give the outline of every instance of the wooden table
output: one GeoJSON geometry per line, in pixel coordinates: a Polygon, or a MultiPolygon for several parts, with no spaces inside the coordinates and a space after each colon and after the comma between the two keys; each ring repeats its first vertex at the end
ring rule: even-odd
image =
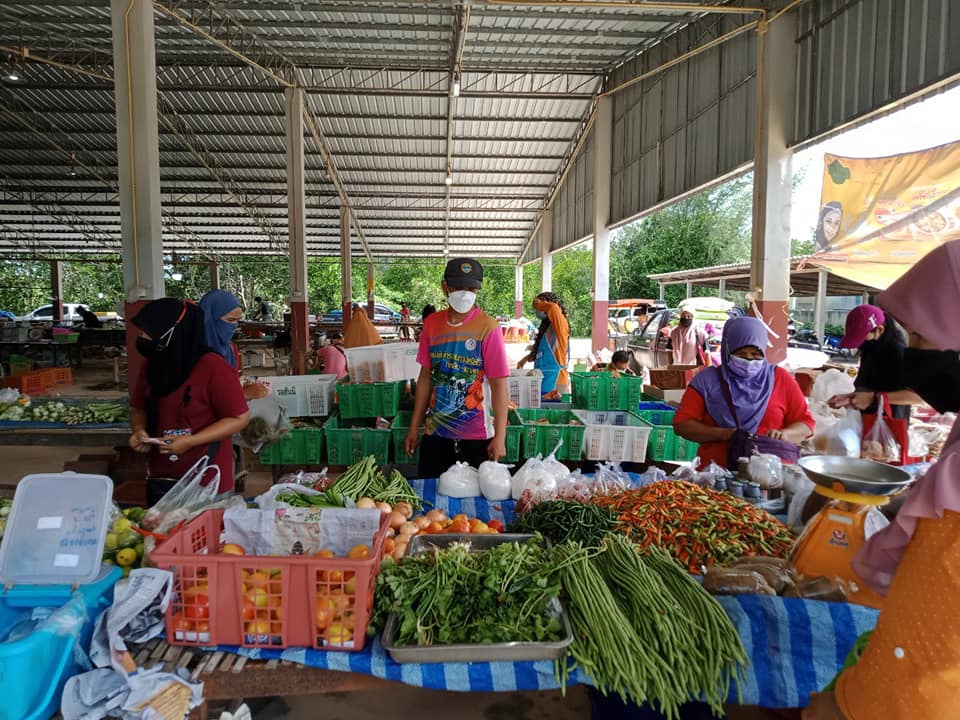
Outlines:
{"type": "Polygon", "coordinates": [[[171,646],[165,640],[155,639],[136,649],[132,654],[137,666],[150,668],[162,662],[165,672],[186,668],[192,681],[203,681],[204,704],[194,710],[190,717],[195,720],[207,720],[207,702],[233,699],[314,694],[332,692],[344,692],[373,687],[384,687],[394,683],[368,675],[313,668],[285,661],[257,661],[222,651],[210,652],[192,647],[171,646]]]}
{"type": "Polygon", "coordinates": [[[130,428],[104,428],[100,429],[92,428],[88,429],[80,428],[57,428],[55,429],[32,429],[0,430],[0,445],[40,446],[83,447],[126,447],[130,436],[130,428]]]}

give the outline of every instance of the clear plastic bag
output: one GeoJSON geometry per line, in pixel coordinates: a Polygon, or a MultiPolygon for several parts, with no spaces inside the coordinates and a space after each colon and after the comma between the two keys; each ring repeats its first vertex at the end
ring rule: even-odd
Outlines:
{"type": "Polygon", "coordinates": [[[466,463],[457,462],[440,475],[438,483],[438,493],[456,498],[480,496],[479,475],[478,470],[466,463]]]}
{"type": "Polygon", "coordinates": [[[194,511],[215,502],[219,494],[220,470],[218,466],[211,464],[207,456],[202,456],[161,499],[160,501],[146,512],[140,526],[146,530],[163,533],[176,525],[180,520],[185,519],[194,511]],[[172,516],[183,516],[178,520],[171,522],[172,516]],[[209,477],[210,481],[203,485],[203,480],[209,477]]]}
{"type": "Polygon", "coordinates": [[[815,452],[822,454],[857,458],[861,456],[862,436],[862,417],[859,411],[851,409],[847,409],[842,417],[822,431],[817,433],[813,440],[815,452]]]}
{"type": "Polygon", "coordinates": [[[761,489],[778,489],[783,487],[782,472],[783,463],[780,457],[769,454],[755,454],[748,460],[748,474],[751,480],[760,484],[761,489]]]}
{"type": "Polygon", "coordinates": [[[629,474],[624,471],[618,463],[612,462],[603,462],[598,465],[595,474],[594,483],[598,486],[596,492],[600,494],[608,495],[620,491],[629,489],[632,484],[629,474]]]}
{"type": "Polygon", "coordinates": [[[233,443],[250,449],[257,453],[266,445],[276,442],[293,427],[286,415],[286,410],[274,395],[248,401],[249,422],[243,430],[233,436],[233,443]]]}
{"type": "Polygon", "coordinates": [[[901,460],[901,447],[887,423],[884,414],[884,397],[879,395],[878,402],[876,421],[868,433],[864,436],[861,451],[861,458],[886,463],[894,463],[901,460]]]}
{"type": "Polygon", "coordinates": [[[829,369],[815,379],[811,391],[811,399],[826,403],[833,397],[839,395],[847,395],[855,391],[854,380],[846,373],[836,369],[829,369]]]}
{"type": "Polygon", "coordinates": [[[510,499],[512,492],[511,476],[508,465],[490,461],[486,461],[480,464],[478,475],[480,492],[487,500],[498,501],[510,499]]]}

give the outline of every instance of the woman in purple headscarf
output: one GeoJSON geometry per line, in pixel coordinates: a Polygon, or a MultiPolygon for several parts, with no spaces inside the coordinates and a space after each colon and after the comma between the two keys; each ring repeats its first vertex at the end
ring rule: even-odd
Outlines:
{"type": "Polygon", "coordinates": [[[738,428],[754,434],[780,439],[798,444],[812,435],[815,423],[802,392],[793,376],[786,370],[769,364],[765,357],[768,335],[766,326],[753,316],[728,320],[723,329],[720,367],[706,368],[696,376],[684,394],[679,410],[674,417],[675,432],[685,439],[701,444],[698,454],[702,467],[713,461],[723,467],[727,467],[727,442],[738,428]]]}

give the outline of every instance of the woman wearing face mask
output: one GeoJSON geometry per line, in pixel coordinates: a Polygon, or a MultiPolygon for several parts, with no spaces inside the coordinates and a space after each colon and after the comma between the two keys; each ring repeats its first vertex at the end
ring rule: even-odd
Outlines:
{"type": "Polygon", "coordinates": [[[706,335],[694,325],[695,315],[687,309],[680,312],[679,325],[670,333],[670,339],[673,356],[673,363],[679,365],[701,365],[706,364],[706,335]]]}
{"type": "Polygon", "coordinates": [[[769,364],[765,358],[768,334],[766,326],[753,316],[731,319],[724,325],[721,348],[722,363],[720,367],[709,367],[697,374],[683,396],[680,408],[674,418],[674,429],[681,437],[700,444],[699,455],[702,468],[713,461],[722,467],[728,467],[727,444],[738,428],[750,433],[799,444],[811,435],[815,423],[802,392],[793,376],[786,370],[769,364]]]}
{"type": "MultiPolygon", "coordinates": [[[[960,707],[960,648],[958,624],[960,605],[960,424],[955,424],[937,463],[915,484],[892,524],[873,535],[855,557],[852,565],[861,579],[886,598],[877,625],[857,663],[840,674],[834,691],[815,695],[803,715],[804,720],[900,720],[954,718],[960,707]]],[[[960,241],[952,241],[934,249],[877,299],[878,304],[906,328],[910,344],[904,352],[902,369],[909,386],[939,412],[960,412],[960,320],[953,311],[931,312],[930,295],[935,292],[939,308],[956,308],[960,298],[960,241]]]]}
{"type": "MultiPolygon", "coordinates": [[[[213,289],[204,294],[199,303],[204,319],[206,345],[225,360],[240,374],[240,355],[238,349],[232,340],[243,314],[239,299],[232,293],[218,289],[213,289]]],[[[265,397],[269,390],[261,383],[254,382],[243,384],[244,395],[247,400],[265,397]]]]}
{"type": "Polygon", "coordinates": [[[497,461],[506,455],[505,441],[508,407],[507,378],[509,374],[504,337],[496,320],[476,306],[477,292],[482,285],[483,269],[480,263],[470,258],[454,258],[446,264],[442,285],[449,307],[431,314],[423,323],[417,360],[421,367],[417,385],[409,432],[405,439],[405,450],[410,456],[420,444],[419,477],[437,477],[457,461],[477,467],[485,460],[497,461]],[[421,422],[425,425],[422,441],[418,438],[421,422]]]}
{"type": "Polygon", "coordinates": [[[245,427],[248,421],[247,405],[233,369],[226,360],[206,345],[202,312],[192,302],[166,298],[149,302],[131,321],[142,333],[135,345],[146,361],[143,371],[134,384],[131,400],[131,435],[128,443],[135,451],[150,454],[149,466],[148,499],[151,506],[194,464],[206,454],[221,469],[220,492],[232,491],[234,486],[231,436],[245,427]],[[151,439],[161,439],[161,444],[150,443],[151,439]]]}
{"type": "Polygon", "coordinates": [[[847,316],[844,336],[840,344],[841,348],[858,348],[860,361],[854,393],[834,396],[830,399],[829,405],[834,408],[850,407],[875,414],[878,393],[885,392],[891,405],[889,409],[894,418],[909,420],[912,404],[922,404],[921,399],[913,392],[905,388],[901,374],[892,370],[901,365],[906,339],[892,318],[887,318],[882,309],[872,305],[865,304],[855,307],[847,316]]]}
{"type": "Polygon", "coordinates": [[[520,361],[517,367],[521,368],[532,359],[535,368],[541,370],[543,377],[541,388],[542,398],[547,400],[558,399],[564,394],[570,392],[570,381],[568,372],[570,327],[565,309],[559,297],[551,292],[542,292],[533,301],[534,312],[541,321],[532,351],[520,361]]]}

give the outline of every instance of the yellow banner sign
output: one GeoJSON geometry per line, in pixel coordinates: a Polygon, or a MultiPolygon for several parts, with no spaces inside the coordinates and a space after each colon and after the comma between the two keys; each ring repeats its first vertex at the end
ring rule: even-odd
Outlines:
{"type": "Polygon", "coordinates": [[[960,238],[960,141],[922,151],[879,158],[849,158],[825,154],[821,204],[816,232],[816,254],[814,262],[836,274],[873,288],[884,289],[928,252],[944,242],[960,238]]]}

